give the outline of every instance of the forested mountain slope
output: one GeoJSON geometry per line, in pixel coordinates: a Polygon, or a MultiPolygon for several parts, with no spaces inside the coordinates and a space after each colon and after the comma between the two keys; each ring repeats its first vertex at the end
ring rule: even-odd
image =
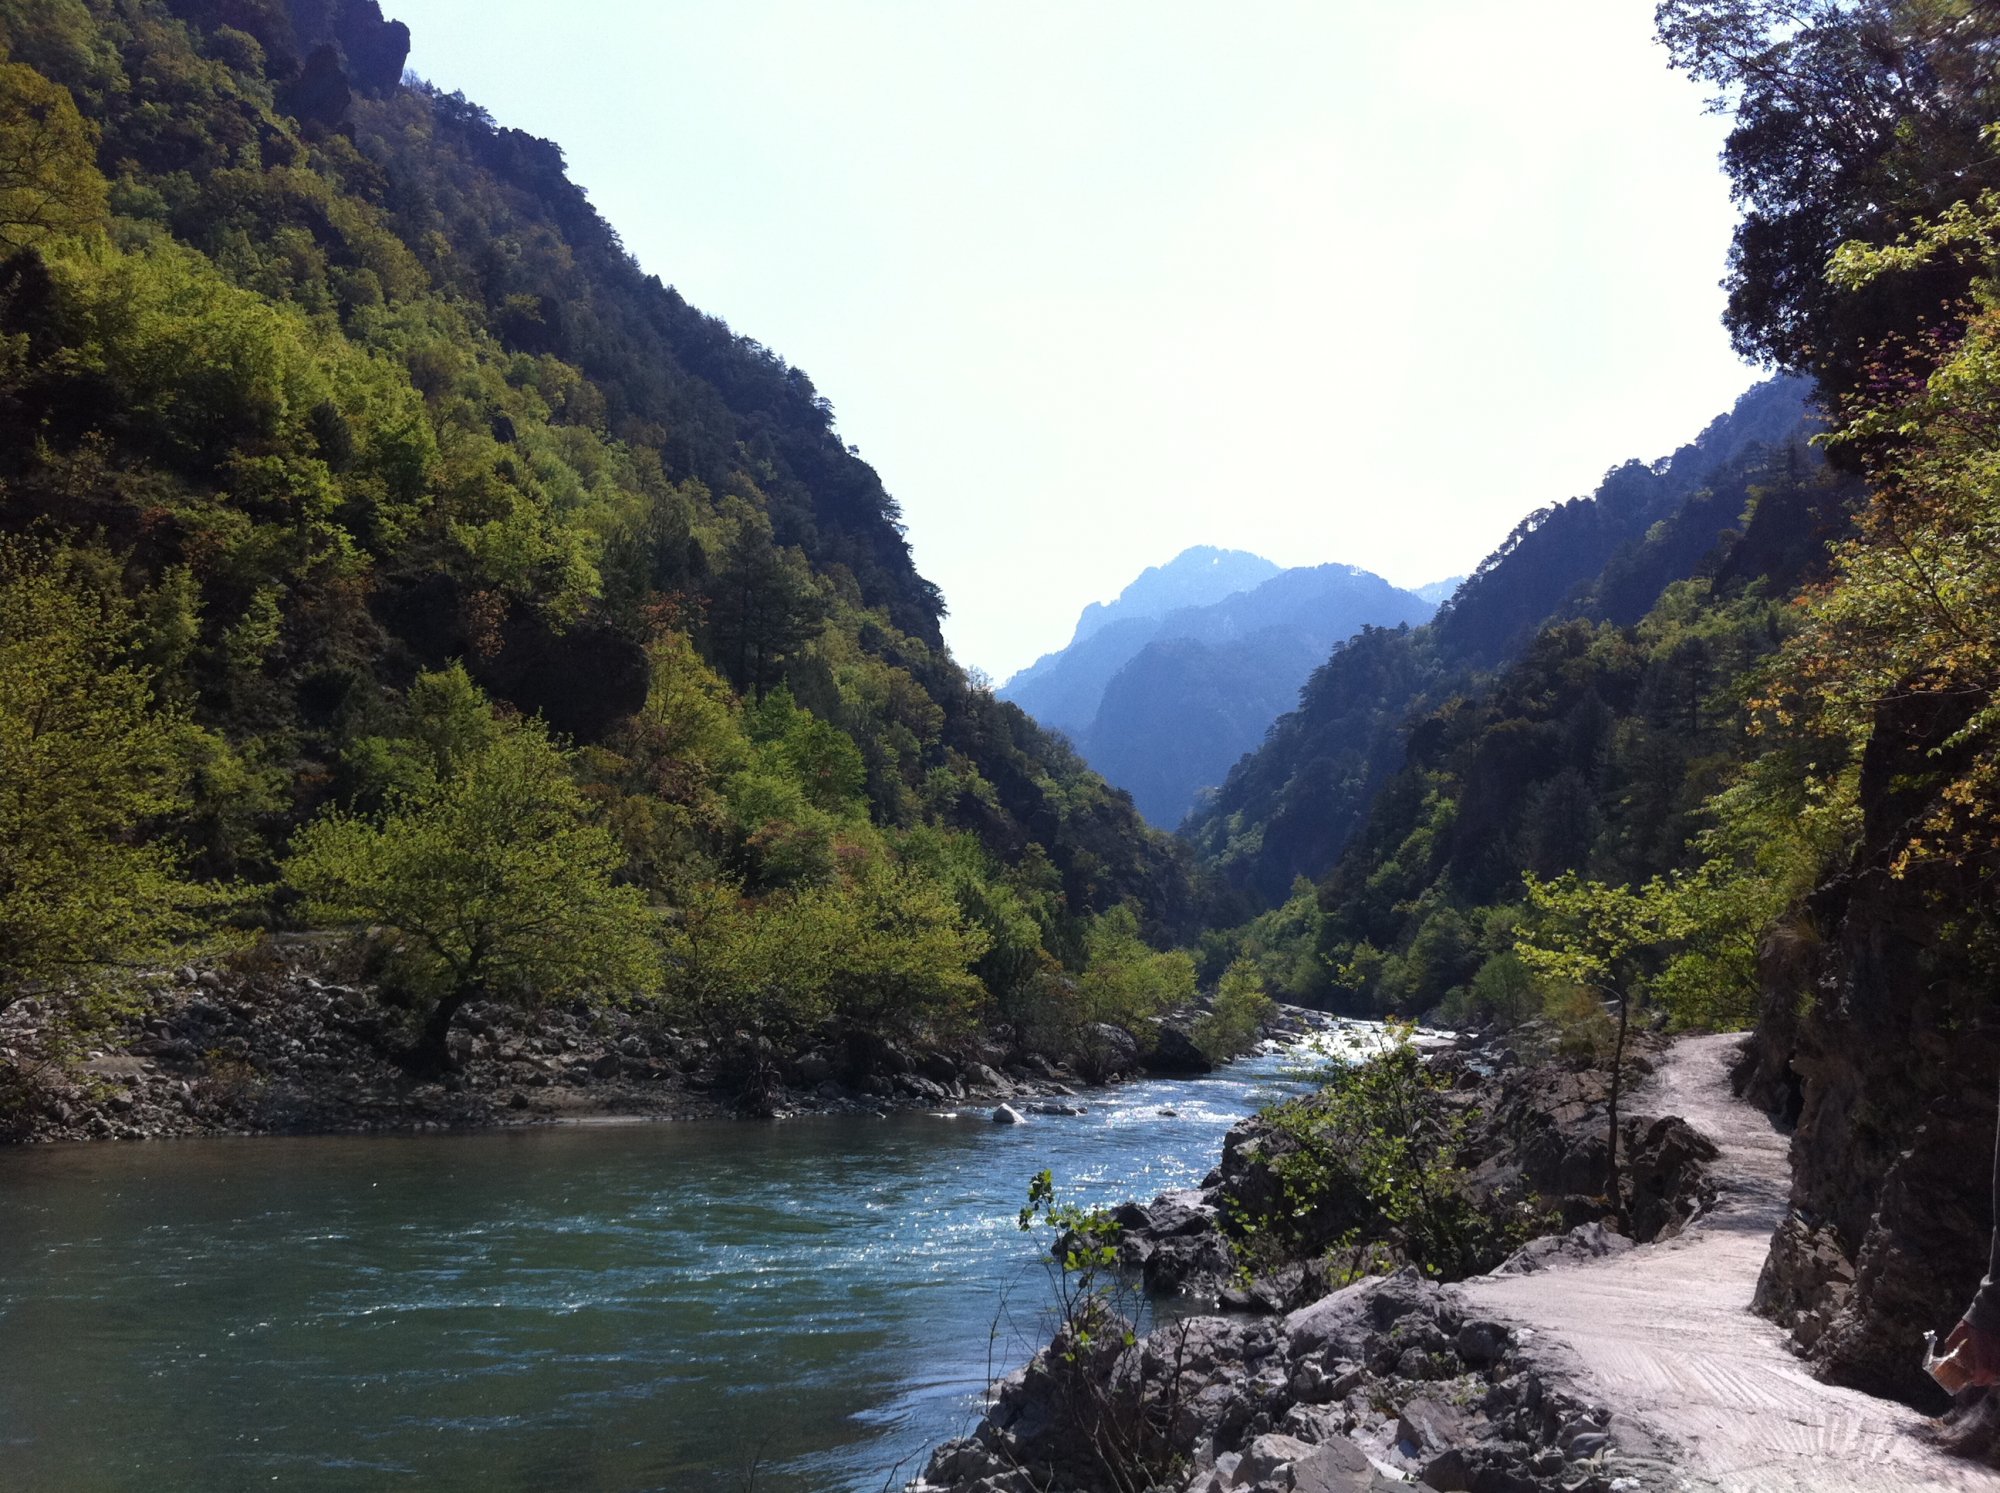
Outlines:
{"type": "Polygon", "coordinates": [[[1819,464],[1805,444],[1818,425],[1804,403],[1809,383],[1786,377],[1757,385],[1685,447],[1651,465],[1633,461],[1611,471],[1593,495],[1544,508],[1526,517],[1424,627],[1367,630],[1337,649],[1307,680],[1295,709],[1278,718],[1262,746],[1234,767],[1217,793],[1197,806],[1184,831],[1244,910],[1284,900],[1295,878],[1324,876],[1362,822],[1377,790],[1403,761],[1405,723],[1429,701],[1443,700],[1478,674],[1522,653],[1543,623],[1562,616],[1635,623],[1672,581],[1692,575],[1718,541],[1738,528],[1771,459],[1802,471],[1819,464]]]}
{"type": "MultiPolygon", "coordinates": [[[[1631,1022],[1755,1027],[1737,1076],[1791,1131],[1789,1211],[1772,1237],[1754,1302],[1826,1378],[1946,1410],[1920,1365],[1924,1330],[1947,1330],[1972,1300],[1989,1247],[2000,987],[2000,559],[1992,542],[2000,404],[2000,156],[1991,122],[2000,113],[1999,24],[1989,6],[1870,0],[1771,6],[1748,0],[1662,0],[1655,21],[1673,63],[1710,87],[1733,122],[1723,157],[1743,214],[1731,252],[1727,322],[1740,350],[1817,384],[1828,466],[1789,445],[1707,441],[1713,461],[1612,474],[1602,503],[1523,533],[1426,630],[1364,638],[1335,657],[1197,830],[1210,863],[1267,898],[1295,870],[1320,878],[1211,946],[1216,961],[1248,956],[1272,978],[1331,1000],[1509,1024],[1551,1017],[1572,1052],[1617,1064],[1631,1022]],[[1544,531],[1579,541],[1526,561],[1544,531]],[[1692,478],[1669,506],[1657,483],[1692,478]]],[[[1970,1389],[1949,1409],[1945,1440],[1992,1457],[1992,1392],[1970,1389]]],[[[1773,407],[1748,422],[1770,436],[1792,423],[1773,407]]],[[[1618,1168],[1607,1166],[1604,1202],[1625,1206],[1618,1168]]],[[[1956,1335],[1983,1354],[1987,1328],[1962,1321],[1956,1335]]]]}
{"type": "Polygon", "coordinates": [[[1092,970],[1153,968],[1138,938],[1185,938],[1194,913],[1184,856],[1061,742],[966,678],[939,639],[940,596],[913,568],[897,508],[806,375],[642,271],[564,172],[561,150],[403,75],[408,33],[363,0],[0,0],[0,509],[7,780],[42,784],[24,798],[0,872],[0,1002],[76,971],[141,960],[225,902],[234,920],[402,925],[411,1002],[580,988],[657,998],[748,1050],[826,1026],[942,1032],[980,1021],[1075,1031],[1108,999],[1092,970]],[[510,866],[510,891],[558,897],[630,959],[589,966],[500,960],[487,934],[432,933],[404,894],[439,879],[388,862],[435,833],[459,865],[510,866]],[[117,721],[30,728],[38,688],[119,700],[117,721]],[[44,767],[87,739],[102,749],[95,818],[44,767]],[[785,956],[824,937],[858,961],[843,974],[785,956]],[[570,886],[535,851],[561,842],[581,856],[570,886]],[[504,779],[520,822],[482,820],[504,779]]]}

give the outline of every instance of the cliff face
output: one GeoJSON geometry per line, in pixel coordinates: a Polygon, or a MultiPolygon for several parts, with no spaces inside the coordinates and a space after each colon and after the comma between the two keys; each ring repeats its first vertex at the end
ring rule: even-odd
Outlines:
{"type": "Polygon", "coordinates": [[[2000,1012],[1991,969],[1977,953],[1992,908],[1991,867],[1914,868],[1899,878],[1889,868],[1955,755],[1945,744],[1974,708],[1970,698],[1913,693],[1883,708],[1863,763],[1864,837],[1846,875],[1817,893],[1804,926],[1779,929],[1762,949],[1767,1001],[1738,1081],[1782,1118],[1794,1122],[1791,1212],[1774,1237],[1755,1306],[1791,1331],[1795,1345],[1824,1378],[1930,1407],[1942,1398],[1919,1367],[1924,1330],[1946,1331],[1966,1308],[1988,1256],[1996,1075],[2000,1075],[2000,1012]]]}

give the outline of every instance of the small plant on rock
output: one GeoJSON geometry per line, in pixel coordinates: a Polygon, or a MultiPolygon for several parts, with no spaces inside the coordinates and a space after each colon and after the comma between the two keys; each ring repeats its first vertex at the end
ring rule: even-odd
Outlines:
{"type": "Polygon", "coordinates": [[[1159,1374],[1147,1375],[1148,1356],[1161,1357],[1159,1334],[1140,1345],[1131,1317],[1122,1309],[1132,1289],[1120,1272],[1121,1227],[1106,1210],[1058,1200],[1051,1171],[1044,1169],[1031,1180],[1027,1202],[1017,1217],[1020,1230],[1031,1233],[1039,1224],[1055,1230],[1057,1328],[1042,1364],[1054,1381],[1057,1402],[1072,1429],[1071,1444],[1079,1449],[1097,1483],[1118,1493],[1134,1493],[1171,1484],[1179,1463],[1169,1438],[1178,1416],[1179,1354],[1169,1354],[1159,1374]]]}

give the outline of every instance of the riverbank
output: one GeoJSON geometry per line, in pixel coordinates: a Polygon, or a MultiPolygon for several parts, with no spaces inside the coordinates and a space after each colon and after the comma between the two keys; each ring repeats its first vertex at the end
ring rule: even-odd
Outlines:
{"type": "Polygon", "coordinates": [[[1411,1270],[1360,1282],[1279,1316],[1194,1317],[1155,1332],[1129,1350],[1083,1360],[1059,1343],[1001,1382],[974,1436],[939,1448],[917,1493],[1022,1493],[1028,1489],[1107,1487],[1106,1424],[1147,1427],[1152,1442],[1113,1444],[1111,1455],[1175,1465],[1189,1493],[1389,1489],[1416,1481],[1431,1489],[1600,1493],[1707,1488],[1766,1493],[1918,1486],[1965,1490],[2000,1489],[2000,1473],[1942,1456],[1909,1408],[1815,1381],[1750,1305],[1789,1182],[1783,1142],[1764,1115],[1729,1092],[1726,1067],[1741,1038],[1688,1038],[1659,1053],[1657,1073],[1631,1096],[1640,1128],[1697,1134],[1706,1150],[1697,1209],[1642,1245],[1591,1222],[1530,1244],[1493,1273],[1445,1287],[1411,1270]]]}
{"type": "Polygon", "coordinates": [[[430,1133],[192,1138],[167,1144],[0,1146],[0,1434],[8,1493],[279,1486],[308,1493],[372,1493],[401,1485],[443,1493],[537,1493],[548,1488],[876,1493],[915,1474],[933,1446],[959,1432],[993,1375],[1034,1352],[1047,1276],[1014,1219],[1033,1175],[1051,1167],[1086,1205],[1198,1184],[1233,1123],[1295,1087],[1288,1058],[1266,1054],[1197,1078],[1133,1079],[1082,1096],[1083,1113],[994,1125],[983,1109],[807,1116],[776,1125],[721,1121],[557,1124],[430,1133]]]}
{"type": "MultiPolygon", "coordinates": [[[[438,1079],[417,1078],[404,1063],[405,1022],[369,988],[341,975],[337,951],[300,950],[250,967],[188,966],[146,977],[133,1011],[106,1026],[82,1051],[66,1052],[51,1039],[44,1003],[28,998],[0,1011],[0,1076],[11,1077],[11,1101],[0,1115],[0,1139],[30,1142],[243,1134],[374,1133],[505,1127],[609,1119],[657,1120],[855,1114],[1009,1104],[1025,1110],[1072,1104],[1093,1085],[1078,1069],[983,1040],[933,1050],[876,1042],[861,1053],[834,1043],[773,1062],[773,1083],[747,1099],[706,1042],[644,1010],[580,1002],[525,1008],[489,1001],[463,1009],[452,1038],[456,1070],[438,1079]]],[[[1149,1043],[1110,1028],[1096,1045],[1112,1082],[1146,1073],[1199,1073],[1209,1066],[1179,1027],[1168,1026],[1149,1043]]],[[[1329,1018],[1284,1007],[1265,1038],[1295,1041],[1329,1018]]]]}
{"type": "MultiPolygon", "coordinates": [[[[1230,1131],[1218,1166],[1200,1189],[1118,1209],[1124,1264],[1140,1271],[1147,1287],[1235,1308],[1232,1316],[1191,1318],[1156,1331],[1130,1351],[1087,1356],[1059,1343],[1002,1383],[974,1436],[940,1449],[916,1489],[966,1493],[1021,1493],[1028,1488],[1110,1488],[1176,1468],[1171,1484],[1214,1493],[1227,1489],[1378,1488],[1417,1478],[1436,1489],[1627,1489],[1680,1487],[1668,1442],[1615,1413],[1499,1317],[1412,1267],[1333,1291],[1322,1260],[1294,1262],[1246,1281],[1231,1246],[1242,1219],[1275,1205],[1272,1152],[1285,1135],[1255,1117],[1230,1131]]],[[[1619,1219],[1602,1198],[1609,1075],[1562,1053],[1554,1032],[1532,1030],[1441,1046],[1429,1059],[1465,1120],[1467,1188],[1487,1214],[1522,1221],[1531,1235],[1495,1273],[1532,1277],[1680,1234],[1713,1203],[1715,1149],[1677,1114],[1664,1112],[1658,1085],[1643,1086],[1620,1117],[1628,1205],[1619,1219]]],[[[1648,1035],[1634,1061],[1642,1076],[1669,1057],[1668,1043],[1648,1035]]]]}

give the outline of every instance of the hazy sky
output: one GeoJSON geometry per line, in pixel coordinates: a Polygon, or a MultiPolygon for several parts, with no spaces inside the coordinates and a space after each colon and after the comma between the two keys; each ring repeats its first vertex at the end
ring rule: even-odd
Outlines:
{"type": "Polygon", "coordinates": [[[1650,41],[1650,0],[1436,0],[1422,7],[1365,0],[1289,3],[897,0],[383,0],[414,32],[413,69],[566,150],[571,169],[644,267],[807,371],[902,506],[919,567],[946,593],[954,653],[1000,678],[1068,639],[1077,611],[1192,543],[1252,549],[1282,564],[1353,562],[1413,585],[1474,566],[1530,508],[1587,491],[1618,460],[1664,455],[1751,383],[1716,321],[1732,210],[1716,158],[1724,129],[1650,41]]]}

